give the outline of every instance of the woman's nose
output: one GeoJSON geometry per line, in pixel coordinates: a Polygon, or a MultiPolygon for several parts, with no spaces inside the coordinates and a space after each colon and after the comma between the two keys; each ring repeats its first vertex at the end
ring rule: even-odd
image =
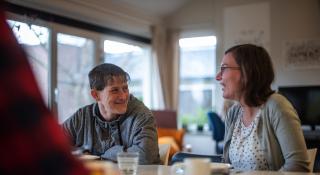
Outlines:
{"type": "Polygon", "coordinates": [[[217,77],[215,77],[217,81],[221,81],[222,77],[221,71],[219,71],[216,76],[217,77]]]}

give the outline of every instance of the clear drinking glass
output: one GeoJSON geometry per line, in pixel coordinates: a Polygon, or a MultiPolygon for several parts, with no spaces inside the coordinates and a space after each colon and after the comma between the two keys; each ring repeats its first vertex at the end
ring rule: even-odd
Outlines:
{"type": "Polygon", "coordinates": [[[138,164],[139,160],[139,153],[137,152],[119,152],[117,155],[118,166],[121,174],[124,175],[136,175],[137,173],[138,164]]]}

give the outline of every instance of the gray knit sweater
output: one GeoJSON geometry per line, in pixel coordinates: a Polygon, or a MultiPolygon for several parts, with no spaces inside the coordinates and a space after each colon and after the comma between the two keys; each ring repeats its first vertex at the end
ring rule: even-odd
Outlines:
{"type": "Polygon", "coordinates": [[[63,123],[63,128],[66,134],[69,136],[74,147],[78,147],[89,150],[91,154],[100,156],[105,159],[116,161],[116,154],[125,149],[129,152],[134,151],[139,152],[139,164],[160,164],[157,134],[154,118],[151,111],[141,102],[132,95],[130,95],[127,112],[119,117],[118,119],[108,122],[102,119],[99,112],[97,103],[86,106],[80,109],[63,123]]]}

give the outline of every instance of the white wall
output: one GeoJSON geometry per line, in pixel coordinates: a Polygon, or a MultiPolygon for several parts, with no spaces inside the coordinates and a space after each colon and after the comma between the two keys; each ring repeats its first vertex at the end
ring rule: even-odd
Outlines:
{"type": "Polygon", "coordinates": [[[273,59],[276,71],[276,76],[277,78],[275,84],[280,86],[287,85],[320,85],[320,69],[310,69],[290,71],[284,69],[282,60],[281,62],[282,54],[283,42],[287,40],[315,39],[320,39],[320,1],[314,0],[284,0],[278,1],[274,0],[271,4],[271,33],[272,31],[271,40],[271,55],[273,59]]]}
{"type": "Polygon", "coordinates": [[[184,33],[188,33],[188,35],[190,31],[190,34],[196,33],[196,35],[203,33],[210,33],[210,34],[214,33],[214,25],[215,21],[214,14],[212,9],[214,8],[214,1],[212,0],[191,0],[190,2],[174,13],[170,16],[165,19],[167,27],[169,28],[173,28],[182,29],[184,33]]]}
{"type": "Polygon", "coordinates": [[[167,19],[168,26],[171,28],[181,29],[183,33],[197,33],[197,31],[210,31],[217,36],[218,45],[217,46],[217,66],[219,66],[223,53],[224,35],[223,10],[227,7],[236,6],[262,2],[267,2],[270,6],[270,54],[273,60],[276,75],[276,79],[274,85],[274,89],[279,86],[300,85],[320,85],[320,68],[315,69],[289,70],[284,70],[283,59],[283,45],[285,41],[312,39],[320,39],[320,1],[316,0],[223,0],[194,0],[167,19]]]}

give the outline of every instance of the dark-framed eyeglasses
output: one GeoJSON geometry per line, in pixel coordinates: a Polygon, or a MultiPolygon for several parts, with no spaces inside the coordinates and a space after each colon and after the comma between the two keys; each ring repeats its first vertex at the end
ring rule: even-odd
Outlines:
{"type": "Polygon", "coordinates": [[[228,66],[221,66],[220,68],[220,72],[222,75],[225,71],[226,70],[228,69],[233,70],[240,70],[240,67],[228,66]]]}

